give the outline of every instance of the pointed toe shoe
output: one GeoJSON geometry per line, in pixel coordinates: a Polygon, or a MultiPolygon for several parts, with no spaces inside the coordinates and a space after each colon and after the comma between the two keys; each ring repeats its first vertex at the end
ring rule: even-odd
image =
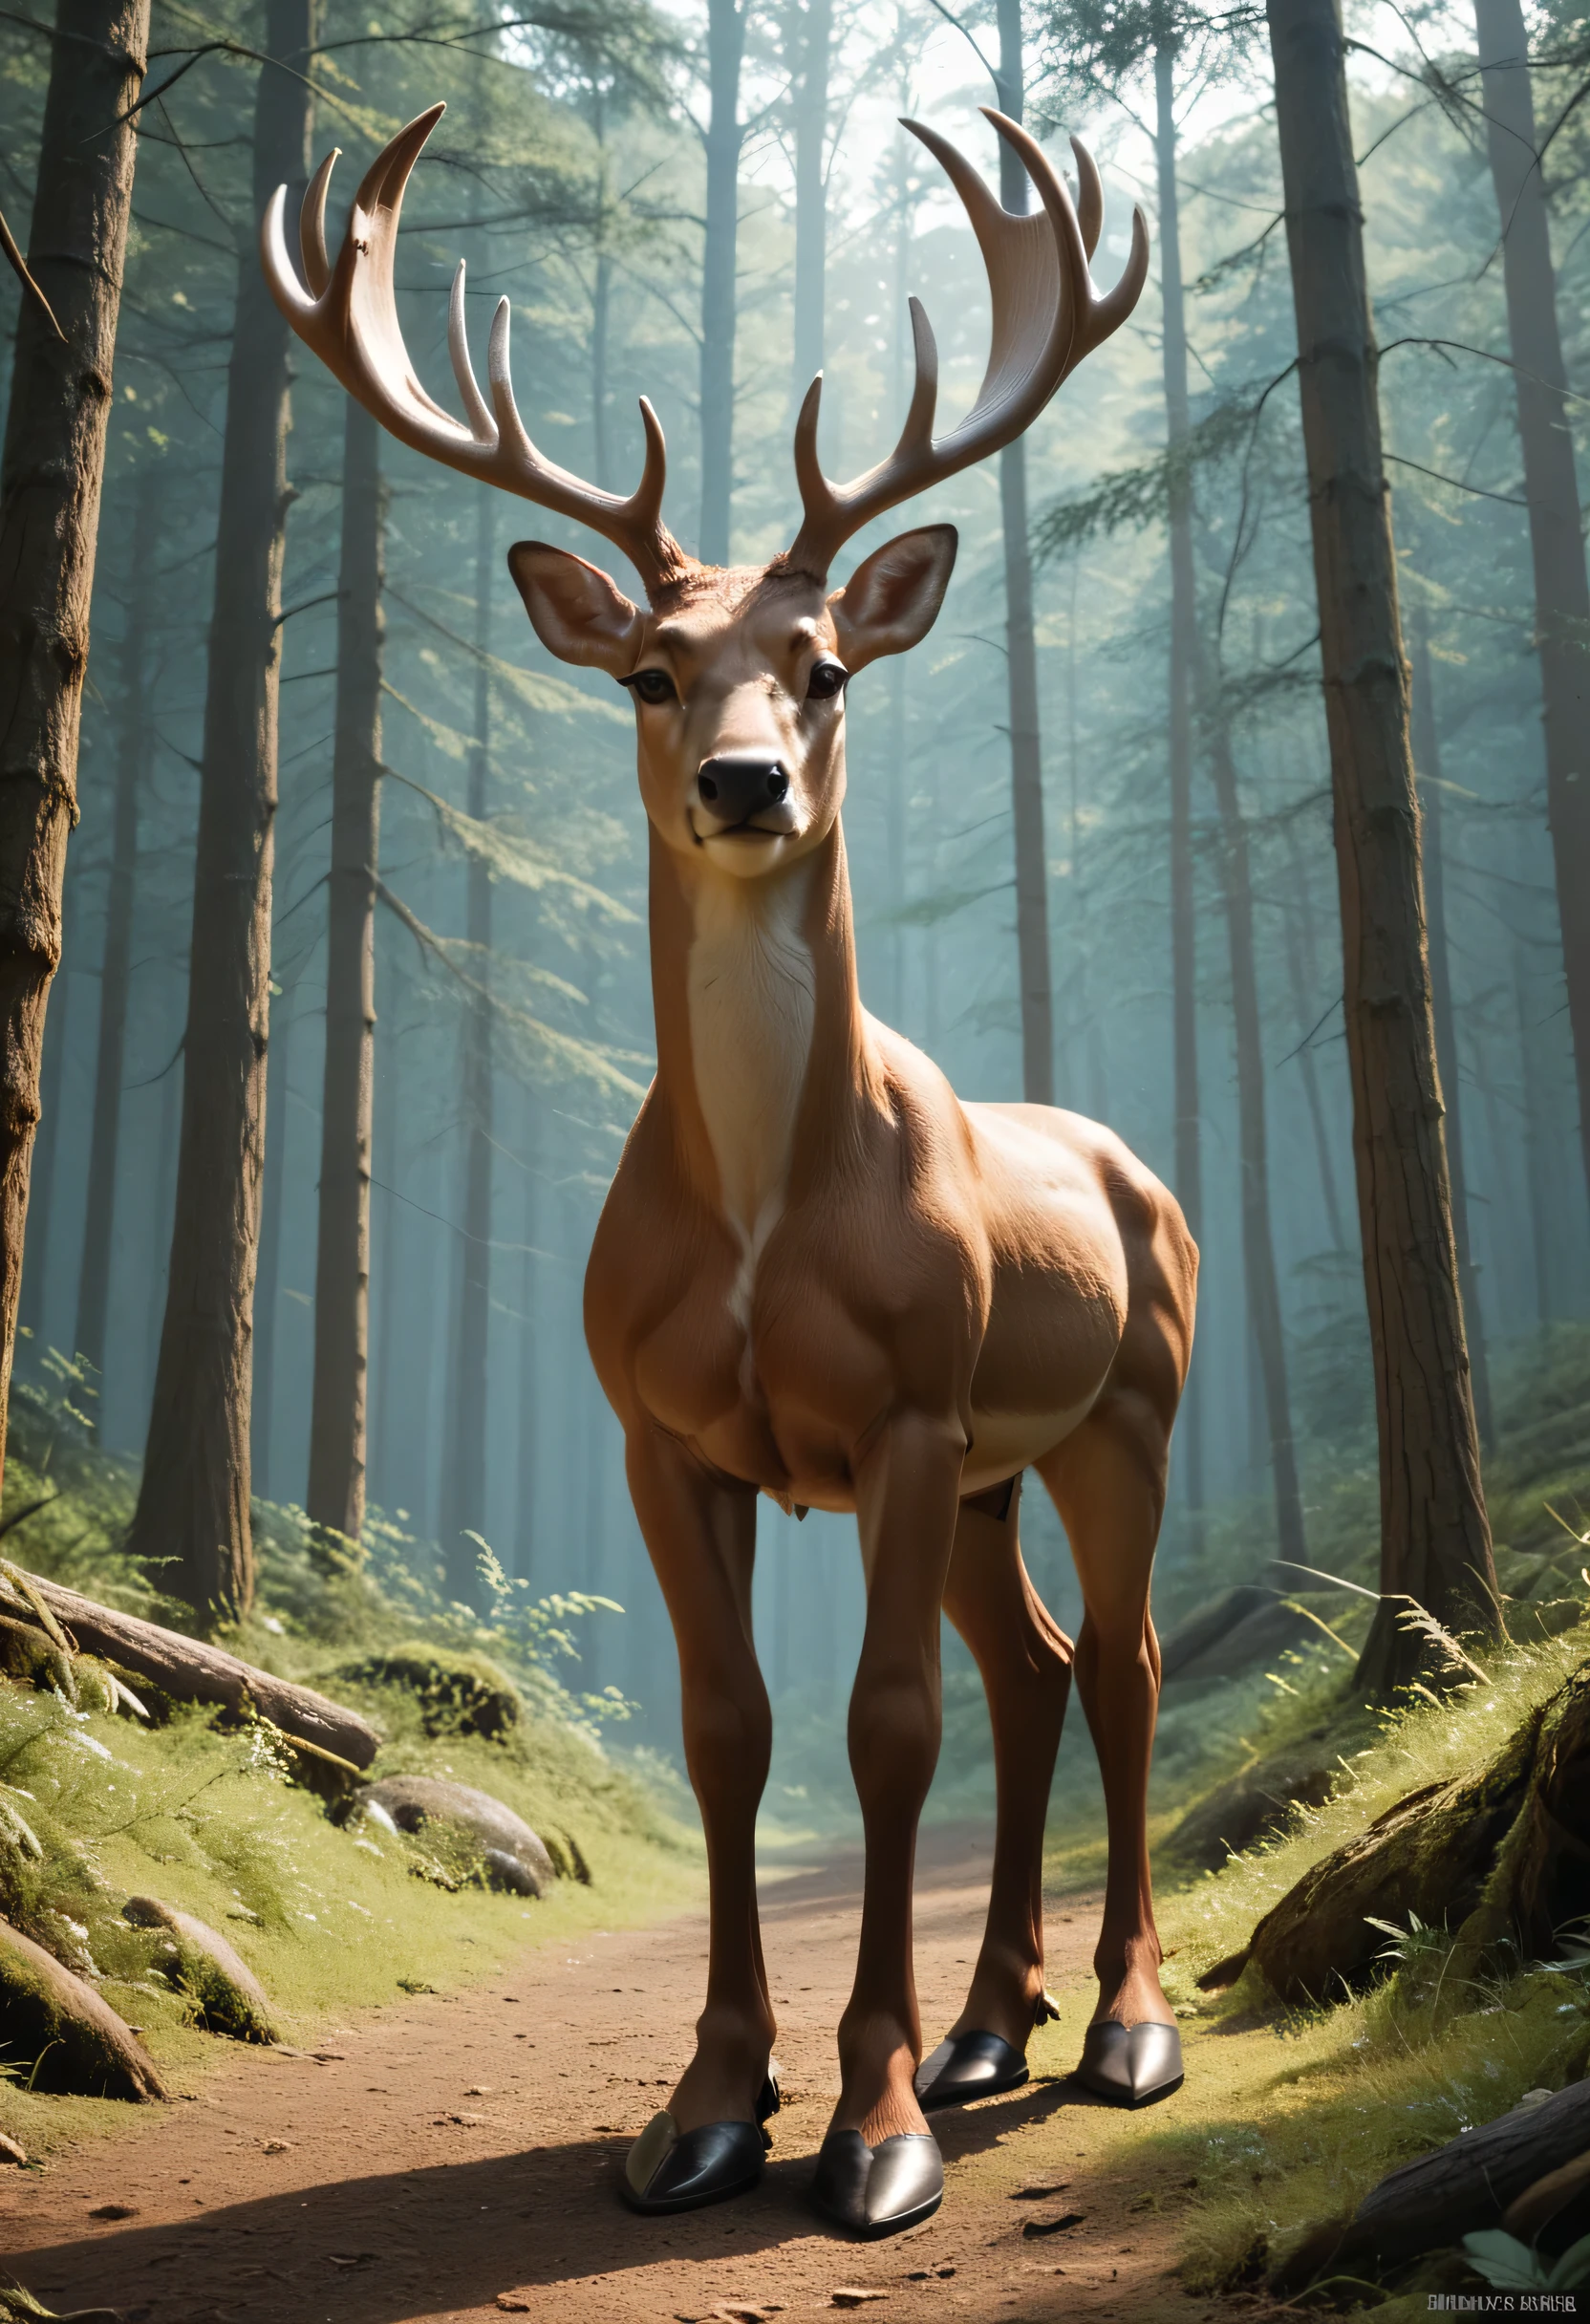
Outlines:
{"type": "Polygon", "coordinates": [[[897,2134],[870,2147],[855,2129],[828,2133],[820,2151],[813,2191],[817,2207],[825,2216],[853,2235],[874,2240],[902,2230],[930,2217],[938,2207],[943,2196],[943,2168],[936,2142],[931,2134],[897,2134]]]}
{"type": "Polygon", "coordinates": [[[777,2076],[770,2071],[759,2098],[756,2121],[721,2120],[680,2133],[673,2116],[665,2111],[656,2113],[628,2153],[619,2190],[630,2206],[642,2214],[665,2215],[703,2206],[747,2191],[759,2182],[769,2139],[761,2125],[780,2108],[777,2076]]]}
{"type": "Polygon", "coordinates": [[[928,2113],[1019,2088],[1029,2080],[1029,2071],[1023,2054],[996,2034],[973,2030],[946,2039],[923,2061],[913,2080],[919,2105],[928,2113]]]}
{"type": "Polygon", "coordinates": [[[1085,2034],[1082,2058],[1076,2070],[1076,2078],[1094,2094],[1121,2106],[1140,2107],[1169,2097],[1183,2084],[1184,2075],[1179,2032],[1175,2026],[1146,2020],[1128,2028],[1107,2020],[1090,2025],[1085,2034]]]}

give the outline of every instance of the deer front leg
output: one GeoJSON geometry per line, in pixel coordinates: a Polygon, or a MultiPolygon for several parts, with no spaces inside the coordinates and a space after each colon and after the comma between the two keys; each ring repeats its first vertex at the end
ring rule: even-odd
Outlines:
{"type": "Polygon", "coordinates": [[[677,1442],[644,1422],[626,1444],[633,1500],[674,1626],[679,1658],[685,1757],[705,1831],[710,1888],[707,1994],[697,2027],[697,2049],[665,2111],[655,2116],[627,2159],[625,2191],[635,2208],[676,2211],[739,2192],[760,2177],[764,2143],[759,2124],[778,2103],[767,2074],[775,2028],[761,1948],[755,1877],[755,1822],[771,1755],[771,1713],[752,1638],[751,1594],[755,1541],[755,1493],[716,1479],[677,1442]]]}
{"type": "Polygon", "coordinates": [[[917,1821],[936,1763],[941,1726],[939,1612],[954,1536],[965,1438],[957,1423],[908,1414],[889,1422],[855,1477],[867,1595],[867,1618],[849,1719],[849,1757],[863,1815],[866,1847],[863,1916],[854,1986],[838,2032],[843,2091],[819,2160],[816,2193],[820,2207],[854,2232],[876,2236],[904,2227],[936,2208],[942,2193],[942,2167],[913,2086],[922,2046],[913,1962],[913,1879],[917,1821]]]}

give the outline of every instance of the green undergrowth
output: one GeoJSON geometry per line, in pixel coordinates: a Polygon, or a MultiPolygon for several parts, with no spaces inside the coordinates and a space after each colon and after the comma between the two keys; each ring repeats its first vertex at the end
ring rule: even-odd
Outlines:
{"type": "MultiPolygon", "coordinates": [[[[1466,1685],[1444,1702],[1410,1698],[1401,1710],[1377,1715],[1377,1735],[1345,1766],[1338,1793],[1321,1808],[1300,1812],[1291,1831],[1160,1900],[1167,1990],[1186,2026],[1205,2126],[1195,2134],[1166,2131],[1197,2189],[1184,2245],[1188,2288],[1204,2293],[1254,2282],[1319,2221],[1343,2217],[1390,2168],[1511,2109],[1529,2090],[1560,2088],[1590,2063],[1590,1969],[1573,1955],[1546,1965],[1503,1958],[1483,1977],[1448,1973],[1455,1930],[1411,1928],[1386,1938],[1383,1980],[1370,1990],[1303,2012],[1278,2008],[1251,1969],[1227,1994],[1200,1995],[1196,1977],[1244,1945],[1257,1920],[1314,1864],[1409,1793],[1477,1769],[1590,1652],[1590,1625],[1532,1646],[1499,1648],[1488,1659],[1487,1683],[1466,1685]]],[[[1414,2274],[1408,2314],[1455,2264],[1449,2258],[1414,2274]]]]}
{"type": "MultiPolygon", "coordinates": [[[[262,1983],[282,2037],[302,2047],[355,2009],[484,1980],[530,1943],[560,1942],[589,1927],[642,1923],[698,1896],[701,1860],[688,1793],[668,1766],[622,1748],[626,1704],[580,1690],[577,1636],[583,1621],[620,1618],[619,1609],[571,1595],[535,1601],[505,1577],[482,1543],[482,1610],[445,1602],[434,1577],[434,1553],[376,1515],[363,1547],[316,1534],[300,1513],[255,1504],[259,1585],[254,1609],[220,1642],[280,1676],[318,1687],[368,1717],[383,1740],[367,1779],[412,1773],[449,1778],[488,1793],[526,1818],[571,1871],[539,1902],[488,1890],[459,1853],[336,1816],[299,1780],[305,1769],[269,1727],[227,1728],[206,1710],[167,1704],[150,1690],[153,1720],[72,1710],[59,1696],[0,1678],[0,1913],[93,1984],[143,2036],[170,2088],[190,2087],[221,2052],[197,1994],[175,1989],[161,1971],[159,1931],[131,1926],[121,1907],[135,1894],[190,1912],[226,1937],[262,1983]]],[[[137,1486],[131,1466],[97,1452],[81,1419],[83,1386],[67,1373],[15,1396],[4,1517],[48,1502],[9,1530],[4,1548],[21,1564],[128,1611],[184,1629],[192,1617],[120,1548],[137,1486]]],[[[0,2025],[0,2127],[32,2155],[130,2119],[126,2105],[31,2089],[38,2061],[9,2050],[0,2025]]]]}

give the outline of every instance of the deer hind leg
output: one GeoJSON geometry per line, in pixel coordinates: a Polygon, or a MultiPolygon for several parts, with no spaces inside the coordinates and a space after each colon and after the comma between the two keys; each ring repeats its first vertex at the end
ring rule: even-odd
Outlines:
{"type": "Polygon", "coordinates": [[[1008,2087],[1022,2070],[1007,2053],[1022,2054],[1042,2012],[1043,1990],[1042,1858],[1050,1785],[1070,1689],[1073,1646],[1043,1606],[1023,1565],[1018,1528],[1021,1479],[960,1505],[943,1607],[977,1661],[987,1699],[993,1733],[998,1802],[994,1866],[985,1932],[963,2011],[918,2077],[918,2090],[932,2107],[980,2095],[983,2087],[1008,2087]],[[956,2048],[961,2036],[995,2036],[1002,2051],[983,2040],[956,2048]]]}
{"type": "MultiPolygon", "coordinates": [[[[1161,1954],[1154,1920],[1147,1840],[1147,1793],[1159,1688],[1160,1657],[1149,1608],[1150,1578],[1164,1501],[1171,1419],[1154,1396],[1127,1386],[1111,1386],[1083,1426],[1041,1464],[1041,1473],[1068,1534],[1085,1608],[1075,1657],[1078,1686],[1098,1755],[1106,1799],[1108,1857],[1104,1922],[1094,1962],[1101,1990],[1082,2071],[1097,2089],[1106,2085],[1088,2073],[1088,2057],[1127,2054],[1119,2037],[1098,2033],[1099,2027],[1174,2027],[1174,2017],[1158,1982],[1161,1954]]],[[[1139,2101],[1180,2079],[1174,2034],[1143,2036],[1143,2056],[1159,2062],[1137,2085],[1116,2077],[1108,2095],[1139,2101]]]]}

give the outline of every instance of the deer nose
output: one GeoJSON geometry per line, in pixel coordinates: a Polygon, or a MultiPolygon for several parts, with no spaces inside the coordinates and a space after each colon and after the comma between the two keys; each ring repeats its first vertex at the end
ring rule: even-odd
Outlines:
{"type": "Polygon", "coordinates": [[[727,828],[742,824],[763,808],[784,804],[789,789],[789,777],[779,760],[752,754],[708,758],[699,767],[697,782],[698,796],[716,822],[727,828]]]}

